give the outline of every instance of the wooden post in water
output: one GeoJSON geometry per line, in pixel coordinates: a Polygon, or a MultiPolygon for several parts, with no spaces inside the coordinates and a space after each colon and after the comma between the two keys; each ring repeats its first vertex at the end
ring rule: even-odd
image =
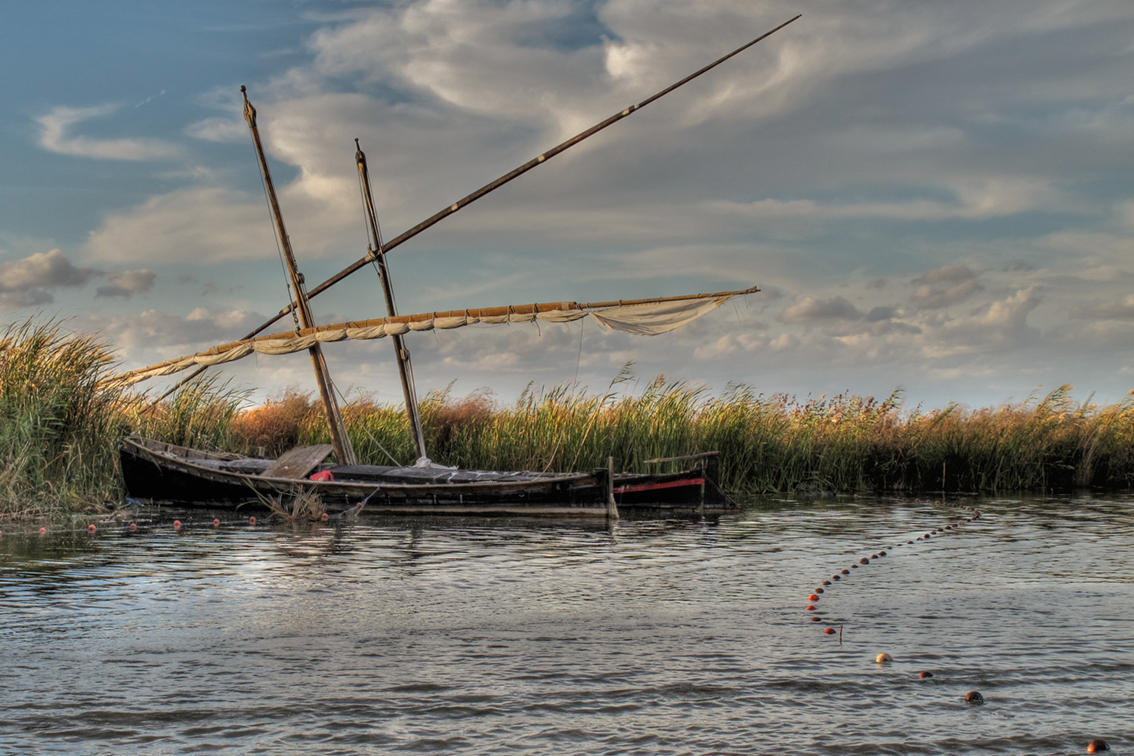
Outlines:
{"type": "Polygon", "coordinates": [[[607,515],[608,519],[615,520],[619,519],[619,515],[614,493],[614,463],[613,458],[611,455],[608,459],[607,492],[607,515]]]}
{"type": "MultiPolygon", "coordinates": [[[[309,307],[302,274],[298,270],[297,264],[284,223],[266,160],[256,122],[256,111],[248,100],[245,86],[240,86],[244,101],[244,116],[249,125],[259,161],[271,210],[274,218],[295,299],[294,305],[302,328],[314,328],[314,320],[309,307]]],[[[317,341],[309,350],[312,360],[319,390],[327,416],[334,452],[340,464],[351,465],[357,462],[338,407],[328,369],[320,346],[317,341]]]]}

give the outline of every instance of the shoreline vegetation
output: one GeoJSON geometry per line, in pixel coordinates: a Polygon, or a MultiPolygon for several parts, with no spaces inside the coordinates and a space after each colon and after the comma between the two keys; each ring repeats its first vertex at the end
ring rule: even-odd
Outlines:
{"type": "MultiPolygon", "coordinates": [[[[955,403],[939,410],[903,409],[899,390],[882,401],[850,394],[801,400],[785,395],[763,395],[747,385],[732,385],[717,395],[661,376],[636,393],[623,392],[635,381],[627,367],[603,395],[563,386],[526,392],[513,404],[500,403],[485,391],[454,399],[448,390],[429,394],[421,404],[427,446],[434,462],[474,469],[591,470],[613,457],[619,470],[643,470],[647,460],[714,450],[722,452],[722,484],[732,492],[952,492],[1044,491],[1083,488],[1125,489],[1134,486],[1134,395],[1108,407],[1072,401],[1069,385],[1021,403],[974,410],[955,403]]],[[[0,331],[0,516],[40,516],[99,510],[123,497],[117,460],[120,441],[130,432],[182,445],[274,457],[295,445],[329,442],[320,404],[309,394],[287,390],[258,407],[244,409],[250,394],[214,377],[191,383],[149,412],[150,395],[106,385],[115,365],[110,348],[94,337],[69,333],[57,322],[28,321],[0,331]]],[[[360,395],[345,405],[344,418],[360,461],[373,464],[411,464],[414,456],[403,409],[360,395]]]]}

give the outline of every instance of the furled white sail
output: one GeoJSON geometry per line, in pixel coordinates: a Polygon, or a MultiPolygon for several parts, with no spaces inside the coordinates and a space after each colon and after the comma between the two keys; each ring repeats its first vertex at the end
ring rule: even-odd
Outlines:
{"type": "Polygon", "coordinates": [[[369,340],[416,331],[445,330],[480,324],[487,325],[536,322],[565,323],[591,316],[604,327],[636,335],[655,335],[671,331],[713,310],[732,297],[759,291],[754,287],[747,290],[648,300],[578,304],[572,302],[540,304],[401,316],[321,326],[290,333],[276,334],[219,345],[208,350],[123,374],[113,378],[113,382],[128,385],[156,377],[170,375],[198,366],[212,366],[235,361],[253,354],[282,355],[309,349],[314,344],[352,340],[369,340]]]}

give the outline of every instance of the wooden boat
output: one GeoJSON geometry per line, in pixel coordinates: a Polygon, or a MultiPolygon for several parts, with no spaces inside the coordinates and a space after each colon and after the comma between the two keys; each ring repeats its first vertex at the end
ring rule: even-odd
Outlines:
{"type": "Polygon", "coordinates": [[[577,473],[475,471],[441,467],[396,467],[365,465],[310,464],[312,458],[326,457],[331,445],[294,449],[278,461],[198,450],[135,437],[127,438],[122,451],[122,468],[131,497],[188,504],[262,504],[267,500],[316,493],[330,512],[348,509],[366,500],[366,511],[392,515],[611,516],[624,509],[651,509],[680,515],[735,507],[718,483],[719,458],[714,452],[682,460],[658,460],[662,462],[691,462],[693,467],[671,473],[610,475],[609,468],[577,473]]]}
{"type": "Polygon", "coordinates": [[[134,437],[126,440],[121,452],[123,478],[129,497],[203,504],[279,501],[281,497],[317,494],[329,509],[349,507],[365,500],[368,510],[394,514],[617,515],[618,508],[647,506],[701,511],[735,506],[718,484],[718,452],[651,461],[647,465],[690,463],[690,468],[668,473],[614,473],[614,462],[590,472],[502,472],[459,470],[433,465],[427,456],[408,349],[401,337],[412,331],[519,322],[568,322],[592,315],[602,326],[640,335],[655,335],[672,330],[737,296],[757,292],[757,288],[711,294],[586,304],[565,302],[473,309],[406,316],[396,314],[386,255],[390,250],[492,191],[718,65],[796,20],[799,15],[675,84],[595,125],[449,206],[389,242],[381,239],[365,157],[356,139],[356,157],[370,237],[366,256],[308,292],[299,270],[282,217],[252,107],[243,86],[244,112],[258,156],[260,168],[293,298],[289,305],[243,339],[118,376],[121,385],[198,368],[183,384],[209,367],[256,354],[285,354],[305,350],[310,353],[331,436],[332,444],[293,449],[276,461],[200,450],[134,437]],[[391,467],[357,464],[336,399],[321,345],[343,340],[389,338],[393,343],[417,460],[412,467],[391,467]],[[379,271],[388,317],[320,326],[315,324],[308,301],[354,272],[373,263],[379,271]],[[294,331],[263,336],[257,335],[288,313],[296,319],[294,331]],[[337,465],[324,462],[333,451],[337,465]]]}

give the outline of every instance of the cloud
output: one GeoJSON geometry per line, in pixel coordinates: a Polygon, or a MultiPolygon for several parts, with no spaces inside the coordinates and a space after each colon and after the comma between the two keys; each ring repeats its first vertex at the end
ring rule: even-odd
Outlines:
{"type": "Polygon", "coordinates": [[[1073,308],[1070,313],[1071,318],[1093,320],[1134,320],[1134,293],[1119,301],[1115,301],[1078,306],[1073,308]]]}
{"type": "Polygon", "coordinates": [[[55,300],[50,290],[63,287],[78,288],[97,278],[108,277],[110,284],[97,289],[96,296],[129,298],[134,294],[150,290],[157,275],[149,270],[109,272],[92,268],[77,267],[59,248],[45,253],[36,253],[21,259],[0,264],[0,302],[6,307],[17,308],[49,304],[55,300]]]}
{"type": "Polygon", "coordinates": [[[950,306],[966,299],[981,288],[976,279],[976,274],[965,265],[952,265],[934,269],[912,281],[917,287],[910,298],[911,303],[920,308],[927,309],[936,309],[950,306]]]}
{"type": "Polygon", "coordinates": [[[33,307],[51,303],[55,300],[52,294],[42,289],[30,289],[30,290],[10,292],[6,291],[0,291],[0,308],[7,309],[17,309],[25,307],[33,307]]]}
{"type": "Polygon", "coordinates": [[[147,270],[136,270],[107,274],[111,284],[99,287],[96,292],[96,297],[117,297],[130,298],[136,293],[148,292],[152,287],[157,274],[147,270]]]}
{"type": "Polygon", "coordinates": [[[186,128],[186,133],[193,138],[220,143],[232,143],[241,142],[250,138],[247,123],[241,118],[234,118],[214,117],[199,121],[186,128]]]}
{"type": "Polygon", "coordinates": [[[70,136],[67,131],[74,125],[90,119],[108,115],[118,110],[117,106],[110,105],[88,108],[56,107],[49,113],[36,119],[41,127],[40,144],[43,148],[56,153],[99,159],[138,161],[175,159],[183,154],[178,146],[165,141],[141,138],[100,140],[81,136],[70,136]]]}
{"type": "Polygon", "coordinates": [[[828,299],[818,299],[811,297],[806,297],[801,301],[786,308],[782,312],[779,319],[784,323],[812,324],[819,323],[829,323],[833,321],[854,321],[861,320],[864,316],[853,304],[843,297],[839,296],[828,299]]]}
{"type": "Polygon", "coordinates": [[[185,317],[154,309],[128,315],[105,316],[92,315],[84,326],[105,335],[108,341],[131,354],[133,367],[139,367],[146,361],[154,363],[200,350],[241,337],[264,320],[264,316],[252,311],[197,308],[185,317]]]}
{"type": "Polygon", "coordinates": [[[184,189],[153,197],[138,206],[106,218],[101,227],[91,232],[85,249],[92,259],[115,263],[154,263],[190,259],[199,264],[270,257],[277,255],[270,218],[266,213],[264,202],[244,193],[218,187],[184,189]]]}
{"type": "Polygon", "coordinates": [[[21,259],[0,264],[0,307],[15,309],[49,304],[54,301],[54,295],[48,290],[61,287],[81,287],[94,278],[103,275],[102,271],[74,266],[61,250],[55,249],[45,253],[36,253],[21,259]]]}
{"type": "Polygon", "coordinates": [[[81,286],[104,273],[94,269],[80,268],[74,265],[60,249],[54,249],[45,253],[37,253],[23,259],[0,264],[0,291],[8,292],[25,289],[81,286]]]}

